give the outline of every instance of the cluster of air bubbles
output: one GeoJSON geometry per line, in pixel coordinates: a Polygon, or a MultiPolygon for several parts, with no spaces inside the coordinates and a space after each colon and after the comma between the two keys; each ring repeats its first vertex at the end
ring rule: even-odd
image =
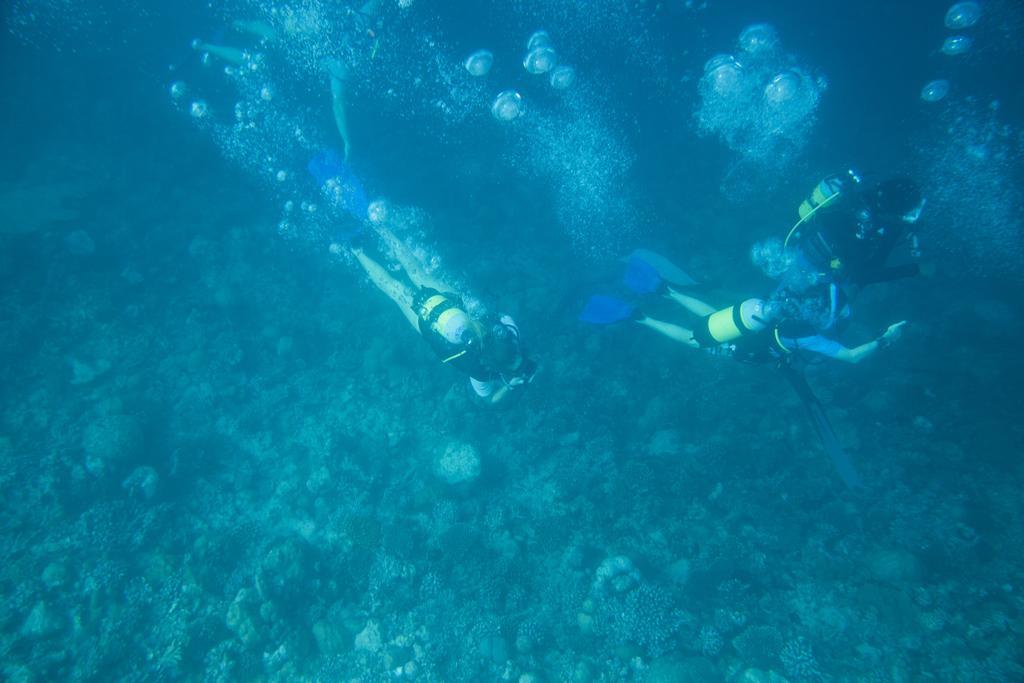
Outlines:
{"type": "MultiPolygon", "coordinates": [[[[980,6],[977,2],[966,1],[957,3],[950,7],[945,16],[945,25],[949,28],[957,31],[973,27],[979,21],[981,14],[980,6]]],[[[941,50],[945,55],[952,56],[960,55],[969,51],[973,44],[971,36],[957,34],[948,37],[944,40],[941,50]]]]}
{"type": "Polygon", "coordinates": [[[943,53],[950,56],[954,56],[966,53],[971,48],[973,41],[970,37],[961,35],[951,36],[946,38],[941,49],[943,53]]]}
{"type": "MultiPolygon", "coordinates": [[[[974,27],[981,18],[981,6],[972,0],[967,0],[962,2],[957,2],[949,8],[945,16],[945,26],[955,31],[960,31],[974,27]]],[[[973,39],[968,35],[957,34],[946,37],[940,50],[944,55],[951,56],[963,55],[973,47],[973,39]]],[[[922,88],[920,96],[923,101],[931,103],[940,101],[948,94],[950,87],[948,80],[942,79],[937,79],[928,83],[922,88]]]]}
{"type": "Polygon", "coordinates": [[[537,75],[549,72],[556,66],[558,59],[557,54],[552,46],[549,34],[543,30],[538,30],[532,34],[527,43],[527,53],[523,60],[523,66],[529,73],[537,75]]]}
{"type": "Polygon", "coordinates": [[[575,69],[569,65],[559,64],[559,58],[554,48],[549,34],[543,30],[538,30],[531,35],[527,43],[527,53],[524,58],[523,65],[527,72],[537,75],[548,74],[550,85],[557,90],[564,90],[570,88],[575,80],[575,69]]]}
{"type": "Polygon", "coordinates": [[[751,248],[750,255],[752,263],[761,270],[767,276],[780,282],[781,286],[791,291],[802,291],[820,282],[820,276],[813,270],[809,268],[797,257],[797,253],[792,249],[787,248],[782,240],[777,238],[772,238],[755,243],[751,248]]]}
{"type": "Polygon", "coordinates": [[[951,6],[948,10],[945,17],[945,24],[949,29],[958,30],[972,27],[979,21],[981,14],[981,8],[979,4],[971,0],[959,2],[951,6]]]}
{"type": "MultiPolygon", "coordinates": [[[[523,67],[529,73],[535,75],[547,75],[551,88],[558,90],[566,90],[572,87],[576,79],[575,69],[570,65],[560,64],[549,34],[543,30],[537,30],[527,40],[527,51],[523,61],[523,67]]],[[[491,109],[492,116],[499,121],[507,122],[517,119],[526,112],[524,99],[518,90],[508,89],[499,93],[492,102],[491,109]]],[[[495,57],[491,50],[479,49],[467,56],[463,63],[465,69],[472,77],[483,77],[489,74],[493,66],[495,57]]]]}
{"type": "Polygon", "coordinates": [[[742,51],[748,54],[755,55],[766,53],[774,50],[778,47],[779,41],[776,31],[772,26],[762,23],[750,25],[741,32],[739,39],[739,45],[742,51]]]}
{"type": "MultiPolygon", "coordinates": [[[[348,193],[350,189],[344,181],[339,177],[331,177],[326,180],[321,189],[324,195],[330,200],[332,204],[339,205],[344,204],[348,193]]],[[[307,206],[305,203],[300,207],[307,211],[307,206]]]]}
{"type": "MultiPolygon", "coordinates": [[[[319,146],[305,137],[302,115],[277,107],[277,87],[271,79],[272,71],[263,68],[263,56],[232,47],[200,43],[197,49],[228,65],[224,72],[235,95],[234,104],[214,107],[199,96],[195,84],[175,81],[169,85],[170,98],[178,110],[191,116],[210,137],[226,158],[264,181],[266,189],[285,207],[277,228],[281,237],[317,239],[331,229],[338,216],[334,204],[318,203],[302,197],[303,193],[312,193],[305,186],[306,173],[296,171],[310,150],[319,146]]],[[[343,189],[338,192],[347,197],[343,189]]]]}
{"type": "Polygon", "coordinates": [[[474,52],[466,58],[464,65],[465,69],[470,75],[478,77],[487,75],[490,71],[494,60],[494,56],[492,52],[486,49],[482,49],[474,52]]]}
{"type": "Polygon", "coordinates": [[[792,267],[795,262],[795,255],[784,247],[782,240],[775,238],[757,242],[752,246],[750,254],[752,263],[768,276],[774,279],[779,277],[792,267]]]}
{"type": "Polygon", "coordinates": [[[732,54],[720,54],[713,57],[705,63],[704,71],[705,75],[704,80],[710,87],[713,92],[725,96],[739,92],[742,86],[743,68],[732,54]]]}
{"type": "Polygon", "coordinates": [[[605,260],[634,240],[643,218],[644,207],[635,201],[633,193],[625,191],[634,161],[632,150],[624,141],[625,137],[605,115],[607,107],[597,106],[607,94],[585,85],[568,92],[557,110],[540,110],[531,113],[530,126],[522,128],[518,144],[509,151],[511,161],[532,178],[538,178],[551,189],[557,222],[581,256],[605,260]]]}
{"type": "Polygon", "coordinates": [[[387,201],[378,199],[370,203],[367,212],[367,217],[370,222],[375,225],[381,225],[387,220],[389,212],[389,207],[387,201]]]}
{"type": "Polygon", "coordinates": [[[784,105],[798,95],[801,84],[801,76],[798,71],[790,70],[777,75],[765,86],[764,93],[764,97],[765,101],[774,106],[780,106],[784,105]]]}
{"type": "Polygon", "coordinates": [[[1024,155],[1024,140],[1018,127],[1010,125],[1003,115],[998,101],[984,102],[971,97],[965,97],[936,112],[933,118],[916,133],[913,143],[916,158],[915,166],[929,200],[929,210],[942,218],[929,222],[929,250],[946,259],[942,269],[964,269],[981,278],[1008,278],[1018,282],[1022,279],[1020,264],[1024,258],[1024,196],[1018,183],[1019,161],[1024,155]]]}
{"type": "Polygon", "coordinates": [[[240,101],[234,105],[234,116],[237,123],[241,125],[247,125],[252,123],[252,120],[255,116],[255,109],[248,102],[240,101]]]}
{"type": "Polygon", "coordinates": [[[558,90],[565,90],[571,87],[575,81],[575,71],[573,67],[566,65],[559,65],[552,70],[550,77],[550,83],[552,87],[558,90]]]}
{"type": "Polygon", "coordinates": [[[803,149],[815,119],[820,97],[827,85],[823,77],[814,75],[792,55],[785,52],[774,28],[768,24],[758,23],[746,27],[739,35],[737,53],[719,53],[707,60],[699,85],[700,105],[696,115],[700,133],[716,135],[746,163],[758,167],[781,169],[803,149]]]}
{"type": "Polygon", "coordinates": [[[949,81],[944,79],[937,79],[926,84],[922,89],[920,95],[921,99],[927,102],[937,102],[941,100],[948,94],[950,86],[949,81]]]}
{"type": "Polygon", "coordinates": [[[499,121],[511,121],[520,117],[525,113],[525,106],[522,96],[517,92],[513,90],[505,90],[496,97],[492,105],[491,110],[492,115],[499,121]]]}

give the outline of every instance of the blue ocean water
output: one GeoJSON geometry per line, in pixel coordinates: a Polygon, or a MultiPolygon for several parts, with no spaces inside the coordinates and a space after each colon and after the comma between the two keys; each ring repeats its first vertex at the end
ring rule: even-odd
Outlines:
{"type": "MultiPolygon", "coordinates": [[[[0,196],[0,477],[3,493],[0,521],[0,679],[114,681],[1016,681],[1024,679],[1022,452],[1022,193],[1024,10],[1011,0],[831,3],[700,0],[451,0],[144,2],[140,0],[13,0],[3,7],[0,196]],[[850,230],[914,229],[890,262],[919,264],[917,276],[862,286],[837,265],[816,273],[802,251],[782,244],[819,181],[850,168],[866,190],[889,178],[911,178],[926,200],[914,226],[855,219],[850,230]],[[839,357],[765,350],[792,330],[767,314],[774,306],[847,351],[839,357]],[[832,282],[850,315],[818,325],[815,293],[832,282]],[[494,325],[516,350],[511,366],[497,361],[494,325]],[[420,285],[449,296],[431,319],[420,285]],[[760,327],[762,332],[721,340],[729,325],[760,327]],[[705,314],[737,305],[717,326],[705,314]],[[744,320],[742,301],[765,304],[744,320]],[[489,68],[466,60],[487,49],[489,68]]],[[[846,209],[825,206],[813,227],[846,209]]]]}

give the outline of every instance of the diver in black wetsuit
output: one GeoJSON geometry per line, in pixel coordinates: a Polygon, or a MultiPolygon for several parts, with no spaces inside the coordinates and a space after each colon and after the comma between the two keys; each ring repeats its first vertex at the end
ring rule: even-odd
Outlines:
{"type": "Polygon", "coordinates": [[[787,236],[786,246],[796,248],[805,266],[824,275],[826,279],[846,288],[858,289],[872,284],[916,276],[926,270],[917,260],[920,255],[918,239],[912,227],[918,220],[925,203],[919,188],[912,180],[901,178],[887,180],[866,188],[857,173],[849,171],[825,179],[818,184],[813,193],[799,208],[800,220],[787,236]],[[888,265],[889,259],[897,249],[907,246],[911,261],[897,265],[888,265]]]}

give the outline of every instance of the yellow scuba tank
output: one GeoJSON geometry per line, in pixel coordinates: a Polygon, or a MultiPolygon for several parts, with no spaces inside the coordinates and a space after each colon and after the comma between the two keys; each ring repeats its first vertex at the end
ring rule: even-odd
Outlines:
{"type": "Polygon", "coordinates": [[[847,183],[859,184],[861,180],[860,176],[851,168],[844,174],[838,174],[830,176],[820,181],[815,187],[810,196],[801,203],[798,208],[799,219],[786,236],[784,246],[788,247],[791,240],[801,225],[812,218],[817,212],[830,204],[841,196],[847,183]]]}
{"type": "Polygon", "coordinates": [[[768,325],[764,311],[764,301],[757,298],[751,298],[713,313],[703,318],[694,329],[693,338],[702,347],[712,347],[733,341],[741,337],[757,333],[765,329],[768,325]]]}
{"type": "Polygon", "coordinates": [[[435,292],[423,292],[426,296],[415,302],[416,312],[419,318],[421,331],[425,334],[429,331],[449,343],[457,344],[462,342],[464,333],[471,327],[471,319],[458,302],[446,295],[435,292]]]}
{"type": "Polygon", "coordinates": [[[839,180],[835,175],[828,178],[824,179],[816,185],[810,196],[801,203],[798,210],[800,220],[807,220],[817,209],[822,207],[838,196],[841,190],[841,184],[839,180]]]}

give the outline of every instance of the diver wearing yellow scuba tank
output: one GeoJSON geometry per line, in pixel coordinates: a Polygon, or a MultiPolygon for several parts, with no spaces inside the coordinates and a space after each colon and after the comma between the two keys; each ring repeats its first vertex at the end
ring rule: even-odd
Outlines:
{"type": "MultiPolygon", "coordinates": [[[[860,185],[861,177],[851,169],[844,174],[838,174],[827,177],[817,184],[809,197],[802,202],[798,208],[799,219],[786,236],[784,246],[789,247],[792,242],[799,242],[802,236],[799,230],[806,223],[815,217],[818,212],[840,198],[846,188],[852,185],[860,185]]],[[[833,267],[837,269],[841,266],[837,260],[833,267]]]]}
{"type": "Polygon", "coordinates": [[[733,341],[741,337],[757,333],[765,329],[766,323],[763,317],[764,302],[760,299],[752,298],[705,316],[693,330],[693,338],[702,347],[710,347],[733,341]]]}
{"type": "Polygon", "coordinates": [[[512,389],[531,382],[537,366],[527,358],[518,327],[508,315],[492,323],[476,319],[468,313],[460,297],[423,266],[412,251],[383,226],[376,226],[377,233],[389,246],[407,279],[416,289],[398,279],[361,249],[349,246],[350,252],[365,270],[372,283],[398,306],[409,322],[427,341],[442,362],[469,376],[472,388],[476,395],[492,403],[498,402],[512,389]]]}
{"type": "Polygon", "coordinates": [[[886,266],[887,261],[897,246],[905,243],[913,260],[920,256],[918,237],[907,227],[917,222],[925,203],[916,184],[909,179],[895,178],[867,187],[856,172],[851,170],[825,178],[817,184],[811,194],[798,208],[799,219],[786,235],[784,246],[797,252],[803,265],[824,275],[828,280],[857,287],[916,275],[923,271],[920,265],[914,261],[896,266],[886,266]]]}
{"type": "Polygon", "coordinates": [[[669,287],[665,295],[701,319],[692,329],[646,316],[637,317],[636,322],[693,348],[719,348],[741,338],[757,334],[764,330],[768,324],[764,316],[764,302],[760,299],[752,298],[719,310],[696,298],[685,294],[669,287]]]}
{"type": "MultiPolygon", "coordinates": [[[[455,295],[442,294],[431,288],[422,288],[414,299],[413,306],[418,318],[418,328],[422,335],[428,339],[435,338],[450,344],[461,344],[467,335],[479,336],[478,326],[473,324],[468,314],[463,310],[461,302],[457,301],[455,295]]],[[[446,357],[442,362],[448,362],[455,359],[446,357]]]]}
{"type": "Polygon", "coordinates": [[[905,321],[892,325],[878,338],[850,349],[831,338],[813,330],[811,334],[798,333],[799,326],[785,316],[784,307],[773,301],[751,298],[729,307],[717,309],[698,299],[670,288],[665,295],[701,319],[693,329],[641,315],[634,318],[636,322],[669,338],[692,348],[705,350],[716,355],[728,355],[744,361],[757,362],[782,358],[797,350],[804,351],[851,363],[857,363],[898,339],[905,321]]]}

